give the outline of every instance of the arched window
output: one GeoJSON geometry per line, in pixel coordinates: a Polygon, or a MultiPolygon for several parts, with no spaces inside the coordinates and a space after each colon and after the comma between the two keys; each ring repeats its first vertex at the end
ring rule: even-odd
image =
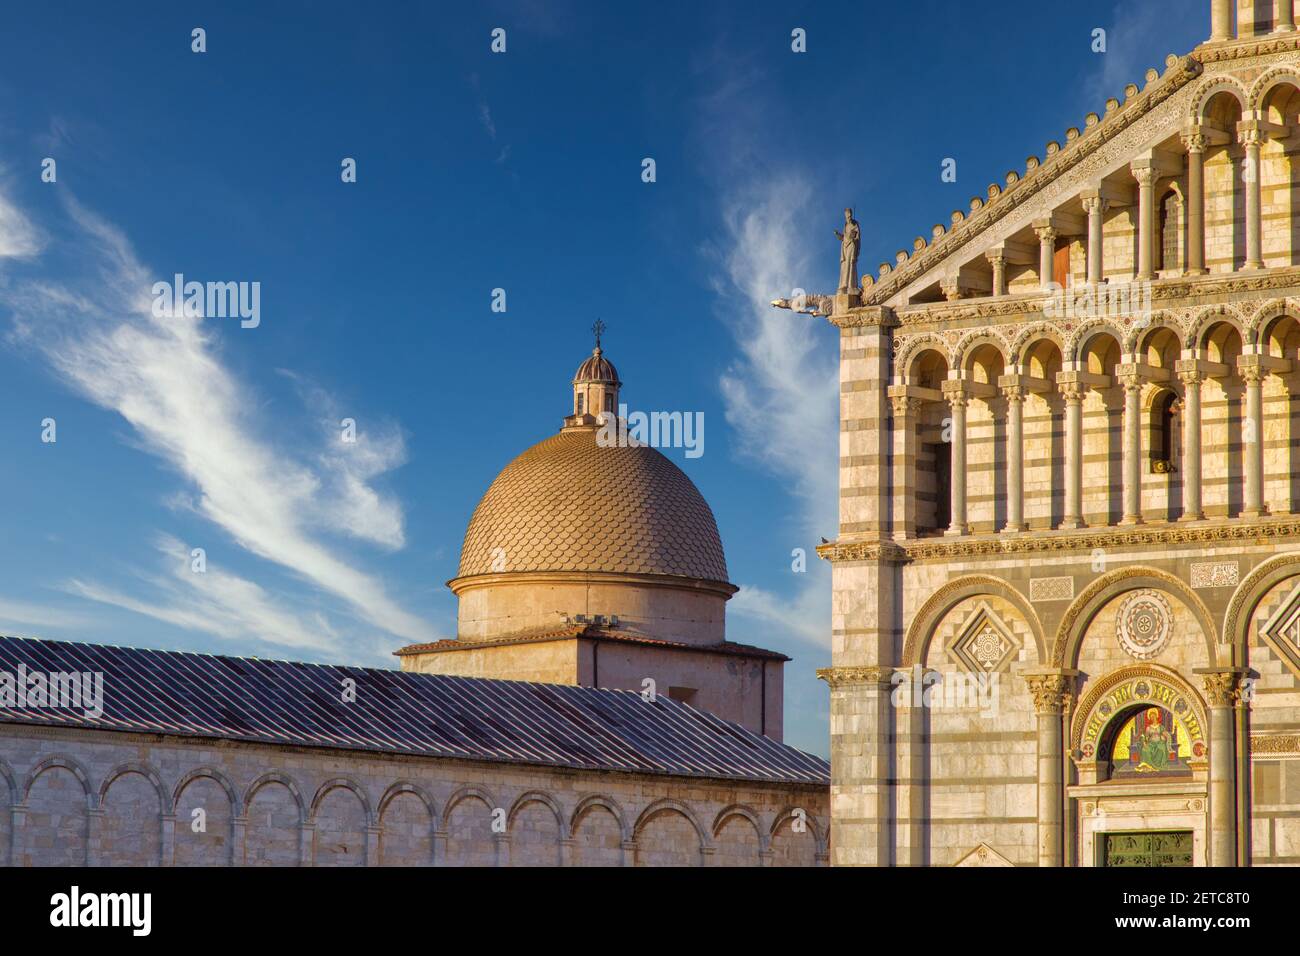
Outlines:
{"type": "Polygon", "coordinates": [[[604,405],[604,410],[608,412],[614,411],[613,402],[613,394],[608,392],[605,394],[604,405]]]}
{"type": "Polygon", "coordinates": [[[575,413],[580,415],[584,413],[584,394],[580,392],[576,394],[576,408],[575,413]]]}
{"type": "Polygon", "coordinates": [[[1159,474],[1164,474],[1174,471],[1176,421],[1178,408],[1176,394],[1172,392],[1165,392],[1155,398],[1151,407],[1149,448],[1151,461],[1151,472],[1159,474]]]}

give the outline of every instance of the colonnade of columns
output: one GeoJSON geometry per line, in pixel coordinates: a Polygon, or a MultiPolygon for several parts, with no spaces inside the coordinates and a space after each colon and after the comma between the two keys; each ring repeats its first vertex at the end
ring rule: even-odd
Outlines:
{"type": "Polygon", "coordinates": [[[1111,376],[1076,370],[1059,371],[1054,382],[1017,373],[1000,376],[997,387],[954,378],[943,382],[941,392],[900,385],[889,388],[894,418],[894,537],[909,538],[917,533],[916,486],[917,431],[925,398],[946,402],[948,414],[945,432],[951,443],[949,535],[970,534],[968,506],[968,405],[973,398],[1005,398],[1005,460],[1006,520],[1001,532],[1026,531],[1024,469],[1024,401],[1028,393],[1056,390],[1064,400],[1064,436],[1063,513],[1058,529],[1084,528],[1083,499],[1083,403],[1090,389],[1110,388],[1117,382],[1124,388],[1122,428],[1122,525],[1142,524],[1143,426],[1142,390],[1150,383],[1170,384],[1175,376],[1182,386],[1182,453],[1177,465],[1181,476],[1182,506],[1181,522],[1204,519],[1201,387],[1208,378],[1222,378],[1237,373],[1244,383],[1244,406],[1241,429],[1243,487],[1241,516],[1256,517],[1264,514],[1263,379],[1271,371],[1288,371],[1292,363],[1257,353],[1238,356],[1235,367],[1203,359],[1201,350],[1187,350],[1172,371],[1148,366],[1130,354],[1111,376]]]}
{"type": "MultiPolygon", "coordinates": [[[[991,296],[1008,294],[1008,264],[1036,265],[1040,287],[1045,291],[1055,289],[1053,264],[1058,236],[1081,237],[1086,250],[1086,282],[1094,287],[1105,282],[1105,245],[1103,233],[1104,216],[1112,207],[1137,205],[1137,262],[1120,278],[1144,281],[1156,278],[1161,228],[1157,182],[1186,173],[1186,248],[1183,275],[1206,275],[1205,159],[1208,147],[1240,144],[1244,154],[1241,176],[1245,217],[1243,269],[1263,269],[1261,173],[1261,145],[1271,136],[1288,137],[1292,129],[1265,121],[1259,111],[1248,111],[1233,130],[1224,130],[1205,122],[1190,125],[1180,134],[1183,152],[1154,149],[1131,161],[1129,167],[1135,186],[1102,181],[1078,194],[1084,216],[1059,211],[1032,223],[1038,246],[1036,254],[1029,243],[1006,240],[984,253],[992,271],[991,296]]],[[[953,289],[954,296],[967,294],[959,283],[953,289]]],[[[1164,271],[1173,270],[1173,264],[1163,263],[1164,271]]]]}
{"type": "Polygon", "coordinates": [[[1223,42],[1238,38],[1249,38],[1273,34],[1294,32],[1296,28],[1293,0],[1237,0],[1238,20],[1235,32],[1233,25],[1233,12],[1234,0],[1211,0],[1211,42],[1223,42]]]}

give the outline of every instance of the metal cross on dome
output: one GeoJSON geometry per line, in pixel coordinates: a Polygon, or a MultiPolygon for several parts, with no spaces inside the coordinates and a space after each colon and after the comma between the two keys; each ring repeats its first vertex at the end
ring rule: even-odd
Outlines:
{"type": "Polygon", "coordinates": [[[601,345],[601,336],[608,327],[598,318],[591,328],[595,338],[595,345],[596,349],[600,349],[601,345]]]}

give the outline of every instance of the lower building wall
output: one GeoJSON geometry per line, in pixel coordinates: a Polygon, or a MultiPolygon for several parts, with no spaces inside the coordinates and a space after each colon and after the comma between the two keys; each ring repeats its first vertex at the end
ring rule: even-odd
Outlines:
{"type": "Polygon", "coordinates": [[[263,866],[410,865],[416,866],[659,865],[813,866],[827,863],[828,792],[826,787],[755,784],[568,770],[90,731],[3,725],[0,734],[0,840],[0,860],[16,866],[259,865],[263,866]]]}

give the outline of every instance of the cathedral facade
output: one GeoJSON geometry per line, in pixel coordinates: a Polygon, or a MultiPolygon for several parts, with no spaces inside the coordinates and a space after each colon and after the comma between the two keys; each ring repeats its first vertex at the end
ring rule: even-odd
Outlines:
{"type": "Polygon", "coordinates": [[[833,563],[833,666],[822,672],[831,693],[833,863],[840,865],[1235,866],[1300,864],[1300,281],[1300,45],[1291,0],[1212,0],[1209,39],[1125,91],[884,264],[855,282],[856,222],[847,210],[839,291],[793,307],[826,315],[841,332],[840,528],[820,554],[833,563]]]}

